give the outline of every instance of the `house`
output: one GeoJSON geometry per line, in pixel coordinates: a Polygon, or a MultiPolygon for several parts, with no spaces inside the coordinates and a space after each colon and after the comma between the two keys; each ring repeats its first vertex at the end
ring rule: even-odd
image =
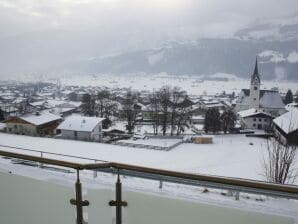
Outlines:
{"type": "Polygon", "coordinates": [[[251,109],[250,109],[238,112],[239,117],[240,115],[240,119],[241,127],[244,129],[251,129],[268,130],[270,129],[272,122],[273,116],[269,114],[253,108],[251,109]]]}
{"type": "Polygon", "coordinates": [[[56,127],[58,126],[61,121],[61,117],[50,113],[45,112],[41,113],[37,112],[38,113],[31,114],[27,114],[19,117],[15,116],[16,117],[10,117],[4,121],[6,124],[6,129],[8,133],[20,134],[25,135],[37,136],[54,135],[56,127]]]}
{"type": "Polygon", "coordinates": [[[71,139],[87,141],[96,141],[98,142],[102,140],[102,121],[106,118],[93,117],[89,117],[73,115],[68,117],[57,127],[57,131],[61,131],[61,137],[65,139],[71,139]]]}
{"type": "Polygon", "coordinates": [[[260,76],[258,70],[258,63],[256,59],[255,69],[251,77],[250,89],[242,89],[240,93],[236,102],[236,111],[247,110],[253,108],[270,114],[275,117],[285,113],[285,106],[279,93],[277,89],[271,90],[260,90],[261,82],[260,76]]]}
{"type": "Polygon", "coordinates": [[[298,144],[298,108],[296,108],[278,117],[273,120],[273,129],[276,136],[282,144],[298,144]]]}

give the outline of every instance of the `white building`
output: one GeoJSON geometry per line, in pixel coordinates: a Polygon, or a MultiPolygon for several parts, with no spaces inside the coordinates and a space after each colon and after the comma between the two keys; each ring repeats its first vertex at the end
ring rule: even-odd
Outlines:
{"type": "Polygon", "coordinates": [[[284,144],[294,144],[298,145],[298,108],[292,108],[290,111],[278,117],[273,120],[274,127],[274,131],[276,135],[277,138],[284,144]]]}
{"type": "Polygon", "coordinates": [[[253,108],[251,109],[250,109],[238,112],[239,117],[240,115],[241,126],[242,128],[247,129],[253,129],[266,130],[270,129],[272,122],[273,117],[271,115],[253,108]]]}
{"type": "Polygon", "coordinates": [[[62,138],[67,139],[71,139],[89,141],[101,141],[102,137],[102,121],[106,118],[93,117],[77,116],[73,115],[73,116],[68,117],[56,128],[61,131],[61,134],[62,138]]]}
{"type": "Polygon", "coordinates": [[[260,76],[258,70],[258,63],[256,59],[255,69],[251,77],[250,89],[242,89],[240,93],[236,102],[236,111],[247,110],[253,108],[270,114],[275,117],[285,113],[285,107],[281,97],[278,90],[261,90],[260,87],[261,83],[260,76]]]}
{"type": "Polygon", "coordinates": [[[61,121],[61,117],[47,112],[39,112],[32,114],[28,114],[18,117],[9,117],[6,121],[5,119],[7,133],[11,133],[25,135],[38,136],[55,135],[56,128],[59,124],[61,121]]]}

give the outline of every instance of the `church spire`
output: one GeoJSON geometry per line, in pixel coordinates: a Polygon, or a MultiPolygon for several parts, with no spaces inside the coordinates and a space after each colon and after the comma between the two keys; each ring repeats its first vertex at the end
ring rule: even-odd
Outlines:
{"type": "Polygon", "coordinates": [[[260,78],[258,70],[258,59],[256,55],[256,59],[255,66],[253,74],[251,78],[251,83],[253,83],[255,79],[258,79],[259,84],[260,82],[260,78]]]}
{"type": "Polygon", "coordinates": [[[256,60],[255,64],[254,73],[252,74],[259,75],[258,72],[258,60],[256,55],[256,60]]]}

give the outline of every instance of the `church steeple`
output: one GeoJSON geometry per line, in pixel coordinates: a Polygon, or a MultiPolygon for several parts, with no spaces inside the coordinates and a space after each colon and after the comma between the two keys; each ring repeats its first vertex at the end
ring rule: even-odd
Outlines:
{"type": "Polygon", "coordinates": [[[259,109],[260,105],[260,84],[261,84],[260,80],[260,76],[258,70],[258,61],[256,56],[256,59],[254,71],[251,77],[250,94],[250,103],[249,108],[259,109]]]}
{"type": "Polygon", "coordinates": [[[256,80],[259,84],[260,82],[260,76],[258,70],[258,60],[256,56],[256,59],[255,66],[253,74],[251,78],[251,84],[256,83],[256,80]]]}

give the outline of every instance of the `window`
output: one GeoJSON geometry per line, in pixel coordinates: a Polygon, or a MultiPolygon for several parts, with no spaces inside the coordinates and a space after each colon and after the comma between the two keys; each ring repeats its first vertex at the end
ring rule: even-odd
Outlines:
{"type": "Polygon", "coordinates": [[[77,131],[74,131],[74,136],[77,137],[77,131]]]}
{"type": "Polygon", "coordinates": [[[264,119],[265,122],[267,122],[267,119],[264,119]]]}
{"type": "Polygon", "coordinates": [[[253,127],[256,127],[256,124],[254,122],[253,127]]]}
{"type": "Polygon", "coordinates": [[[253,121],[256,121],[256,118],[254,118],[253,121]]]}
{"type": "Polygon", "coordinates": [[[254,89],[255,90],[259,89],[255,86],[254,89]]]}
{"type": "Polygon", "coordinates": [[[260,123],[262,120],[260,117],[259,119],[260,123]]]}
{"type": "Polygon", "coordinates": [[[256,101],[256,98],[254,98],[254,101],[256,101]]]}

